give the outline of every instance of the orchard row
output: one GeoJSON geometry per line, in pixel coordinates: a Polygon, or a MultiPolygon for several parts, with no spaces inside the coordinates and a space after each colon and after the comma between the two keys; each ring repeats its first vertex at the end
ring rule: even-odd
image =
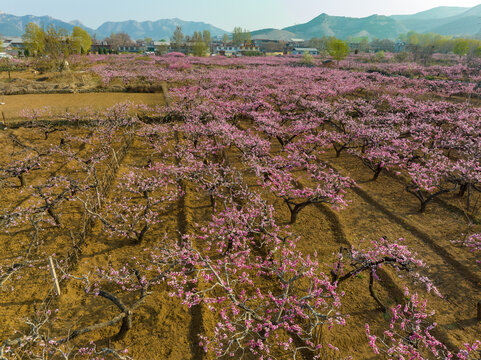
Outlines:
{"type": "MultiPolygon", "coordinates": [[[[423,273],[425,263],[399,240],[373,239],[368,245],[341,250],[331,259],[319,259],[315,253],[303,253],[296,248],[299,238],[286,223],[295,223],[306,207],[325,202],[335,209],[349,208],[345,193],[357,184],[348,176],[334,171],[322,158],[325,151],[350,152],[372,171],[374,181],[386,171],[407,178],[406,190],[419,200],[421,212],[437,197],[455,191],[466,198],[466,208],[472,208],[471,199],[480,191],[481,132],[479,109],[463,104],[434,101],[413,100],[410,81],[377,84],[377,75],[353,74],[337,70],[278,67],[227,70],[209,69],[186,75],[182,80],[197,84],[171,89],[174,100],[169,106],[152,109],[121,104],[102,114],[68,114],[55,126],[42,121],[42,112],[25,114],[36,132],[35,146],[13,134],[6,140],[14,150],[1,167],[3,193],[17,187],[18,195],[26,198],[1,212],[0,222],[11,233],[10,242],[20,230],[31,234],[19,253],[12,244],[9,257],[1,266],[2,286],[11,286],[11,299],[17,299],[40,270],[47,267],[46,256],[57,252],[56,263],[64,287],[78,281],[86,294],[109,300],[119,312],[112,320],[68,331],[58,323],[54,297],[46,293],[44,304],[34,317],[2,343],[2,356],[13,357],[15,353],[40,359],[44,354],[91,357],[122,353],[112,348],[99,350],[95,345],[80,346],[77,341],[100,329],[122,323],[117,338],[124,338],[132,328],[132,318],[147,296],[153,296],[165,286],[188,307],[207,306],[216,316],[214,328],[200,335],[203,348],[219,357],[239,357],[251,355],[264,359],[283,357],[319,358],[323,347],[337,348],[323,340],[322,327],[349,326],[347,315],[342,310],[344,281],[356,281],[363,272],[370,278],[369,293],[383,312],[388,310],[373,288],[380,267],[392,267],[405,277],[407,302],[393,306],[391,321],[385,332],[375,333],[366,325],[367,341],[375,352],[398,358],[476,359],[480,342],[473,338],[465,341],[472,344],[453,350],[435,338],[427,304],[417,293],[407,289],[415,283],[440,296],[435,286],[423,273]],[[60,232],[78,221],[87,232],[94,221],[101,225],[103,237],[113,242],[127,241],[144,250],[129,263],[99,266],[89,274],[78,274],[71,254],[60,247],[69,245],[47,235],[60,232]],[[157,235],[164,216],[191,190],[210,199],[210,220],[176,237],[157,235]],[[115,172],[134,137],[150,156],[115,181],[115,172]],[[289,219],[279,219],[272,198],[280,199],[291,215],[289,219]],[[370,95],[366,99],[355,96],[365,91],[370,95]],[[245,180],[253,175],[257,187],[245,180]],[[380,95],[381,88],[392,90],[380,95]],[[327,271],[323,266],[328,261],[331,265],[327,271]]],[[[479,234],[469,234],[463,244],[473,251],[479,251],[479,234]]]]}

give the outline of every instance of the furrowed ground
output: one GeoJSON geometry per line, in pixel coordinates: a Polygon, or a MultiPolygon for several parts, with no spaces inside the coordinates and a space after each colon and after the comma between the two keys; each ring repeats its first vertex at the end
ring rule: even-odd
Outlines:
{"type": "MultiPolygon", "coordinates": [[[[410,358],[439,359],[477,359],[481,325],[477,308],[481,295],[480,251],[481,247],[481,123],[479,71],[458,65],[408,68],[403,64],[341,63],[339,69],[304,63],[295,58],[212,59],[111,56],[90,56],[79,67],[86,91],[105,91],[96,93],[7,95],[1,109],[8,120],[0,135],[0,238],[1,244],[0,354],[8,359],[38,358],[203,359],[227,358],[264,359],[410,358]],[[52,257],[61,293],[56,294],[49,261],[52,257]],[[114,91],[145,91],[141,93],[108,92],[114,91]]],[[[56,75],[46,81],[48,92],[56,75]]],[[[21,81],[36,81],[20,75],[21,81]]]]}

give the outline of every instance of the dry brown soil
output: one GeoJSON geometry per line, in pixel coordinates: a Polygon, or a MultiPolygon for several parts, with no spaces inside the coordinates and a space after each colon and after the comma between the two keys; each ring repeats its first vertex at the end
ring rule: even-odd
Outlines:
{"type": "Polygon", "coordinates": [[[54,114],[60,114],[67,111],[74,112],[87,108],[94,110],[105,109],[121,102],[129,101],[138,104],[143,104],[151,106],[159,104],[163,101],[163,94],[159,93],[124,93],[117,92],[113,93],[87,93],[65,94],[40,94],[18,95],[8,95],[4,96],[0,95],[0,105],[0,112],[3,112],[7,121],[21,119],[20,111],[31,109],[40,109],[46,107],[54,114]]]}
{"type": "MultiPolygon", "coordinates": [[[[309,206],[303,210],[292,230],[301,236],[299,247],[304,254],[317,251],[326,264],[323,268],[326,272],[339,247],[358,243],[362,238],[373,239],[384,236],[390,239],[404,238],[430,266],[429,274],[444,295],[444,299],[428,296],[430,307],[436,311],[435,320],[439,324],[437,334],[450,345],[458,346],[465,342],[472,341],[481,334],[481,324],[475,320],[477,302],[481,297],[480,269],[473,254],[452,244],[466,228],[467,222],[462,210],[463,204],[452,196],[446,196],[443,203],[432,203],[425,214],[417,213],[418,201],[404,191],[403,180],[382,174],[376,182],[367,181],[372,174],[357,159],[345,154],[337,159],[329,149],[323,157],[336,171],[351,175],[360,187],[348,192],[349,207],[337,213],[325,205],[309,206]]],[[[118,325],[78,338],[74,343],[85,344],[91,339],[116,348],[128,348],[130,355],[137,359],[213,359],[213,355],[204,355],[198,346],[197,332],[211,333],[215,322],[214,315],[201,306],[190,309],[182,305],[178,299],[170,297],[166,286],[159,286],[135,314],[132,329],[122,341],[114,342],[111,337],[117,333],[118,325]]],[[[141,246],[121,239],[107,239],[101,231],[101,226],[97,223],[89,233],[82,249],[82,255],[74,271],[78,276],[93,271],[96,266],[121,265],[144,253],[144,248],[154,245],[165,235],[176,238],[180,232],[190,231],[194,223],[207,223],[211,214],[208,196],[198,192],[191,184],[186,184],[186,195],[181,201],[166,205],[167,210],[162,222],[154,227],[141,246]]],[[[351,315],[345,327],[337,327],[325,332],[324,343],[330,342],[339,347],[343,356],[351,356],[355,359],[375,359],[367,344],[363,325],[369,322],[378,333],[388,325],[387,320],[368,293],[368,278],[362,277],[342,285],[345,294],[342,311],[351,315]]],[[[0,304],[0,341],[13,335],[14,331],[22,328],[24,318],[34,313],[38,305],[52,290],[50,275],[46,267],[28,269],[19,279],[3,289],[0,304]]],[[[115,306],[105,300],[85,295],[80,285],[74,281],[64,281],[62,285],[62,295],[54,300],[54,307],[59,309],[58,320],[52,329],[53,333],[61,333],[109,319],[117,314],[115,306]]],[[[126,100],[149,104],[158,104],[162,94],[116,94],[81,94],[10,96],[1,108],[10,119],[23,107],[50,106],[60,109],[90,106],[105,107],[126,100]]],[[[43,238],[44,244],[37,258],[44,258],[52,253],[65,254],[71,247],[70,231],[76,231],[80,217],[78,207],[64,210],[64,228],[51,228],[43,238]]],[[[25,251],[31,236],[31,230],[27,225],[10,232],[0,229],[1,257],[2,266],[11,262],[25,251]]],[[[7,135],[13,133],[30,145],[41,146],[58,143],[61,133],[53,133],[47,141],[36,129],[19,128],[0,132],[1,164],[9,161],[13,145],[7,135]]],[[[151,153],[140,137],[135,137],[116,174],[116,179],[130,171],[141,171],[151,153]]],[[[12,181],[0,188],[0,209],[6,209],[27,204],[30,196],[12,181]]],[[[394,305],[404,282],[387,270],[384,282],[375,285],[380,296],[387,305],[394,305]]],[[[32,184],[40,183],[53,174],[74,174],[78,167],[57,158],[48,169],[39,171],[27,179],[32,184]]],[[[286,206],[267,192],[264,196],[275,204],[279,222],[286,222],[289,216],[286,206]]],[[[243,169],[246,183],[255,189],[256,181],[249,169],[243,169]]],[[[242,169],[238,154],[233,149],[227,155],[231,163],[242,169]]],[[[336,357],[327,349],[322,358],[329,359],[336,357]]],[[[110,197],[115,196],[115,186],[118,180],[114,180],[110,197]]],[[[71,129],[71,133],[88,131],[71,129]]],[[[300,175],[301,183],[307,181],[300,175]]]]}

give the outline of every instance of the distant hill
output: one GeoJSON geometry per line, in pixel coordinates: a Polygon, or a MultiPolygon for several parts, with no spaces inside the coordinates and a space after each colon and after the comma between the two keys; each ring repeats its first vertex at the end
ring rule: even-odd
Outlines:
{"type": "Polygon", "coordinates": [[[30,15],[22,16],[18,16],[0,13],[0,34],[6,36],[12,36],[19,37],[24,33],[25,25],[32,22],[45,27],[51,24],[57,27],[61,27],[71,31],[74,26],[80,26],[86,30],[92,35],[96,35],[100,39],[110,36],[111,33],[125,32],[133,39],[142,39],[149,36],[155,40],[166,39],[170,39],[177,25],[182,26],[184,35],[192,35],[196,31],[210,30],[212,36],[221,36],[227,32],[212,25],[202,22],[198,22],[184,21],[180,19],[164,19],[156,21],[148,21],[140,22],[132,20],[120,22],[106,22],[96,29],[92,29],[87,27],[77,20],[66,22],[47,16],[34,16],[30,15]]]}
{"type": "Polygon", "coordinates": [[[460,36],[467,35],[474,36],[478,33],[481,26],[481,16],[470,16],[454,20],[449,22],[430,29],[429,31],[437,33],[444,35],[449,35],[460,36]]]}
{"type": "Polygon", "coordinates": [[[87,28],[83,23],[78,20],[73,20],[68,23],[74,26],[77,26],[87,29],[87,28]]]}
{"type": "MultiPolygon", "coordinates": [[[[334,36],[344,39],[351,37],[387,38],[395,39],[401,34],[412,30],[423,33],[433,32],[445,35],[460,36],[476,36],[481,37],[481,4],[471,8],[443,6],[409,15],[396,15],[388,16],[376,15],[360,18],[333,16],[322,14],[306,23],[287,27],[283,29],[275,29],[271,28],[258,30],[251,32],[253,37],[267,38],[275,40],[289,40],[293,38],[301,38],[307,40],[313,37],[334,36]]],[[[155,40],[170,39],[177,25],[182,26],[184,34],[191,35],[196,31],[209,30],[214,37],[221,36],[227,32],[210,24],[199,22],[185,21],[177,18],[141,22],[133,20],[118,22],[106,22],[96,29],[90,29],[77,20],[68,23],[48,16],[18,16],[0,13],[0,34],[7,36],[22,36],[26,23],[31,22],[46,26],[50,24],[70,30],[75,26],[81,26],[91,34],[95,34],[99,39],[107,37],[112,33],[125,32],[135,39],[149,37],[155,40]]]]}
{"type": "Polygon", "coordinates": [[[396,15],[392,17],[409,29],[420,32],[433,32],[445,35],[452,35],[456,36],[463,35],[473,35],[477,33],[481,27],[481,4],[472,8],[452,7],[439,7],[412,15],[396,15]]]}
{"type": "Polygon", "coordinates": [[[441,6],[437,7],[424,11],[420,12],[410,15],[394,15],[390,17],[400,21],[407,20],[430,20],[441,19],[450,17],[458,15],[463,13],[470,9],[469,7],[455,7],[441,6]]]}
{"type": "MultiPolygon", "coordinates": [[[[18,16],[2,13],[0,13],[0,34],[7,36],[11,36],[20,37],[24,33],[25,25],[31,22],[33,22],[41,26],[47,26],[51,24],[57,27],[61,27],[71,31],[73,27],[77,25],[77,22],[68,23],[48,16],[34,16],[30,15],[22,16],[18,16]]],[[[93,34],[93,30],[83,25],[80,25],[90,33],[93,34]]]]}
{"type": "Polygon", "coordinates": [[[114,33],[123,32],[129,34],[132,39],[136,39],[148,37],[159,40],[160,39],[170,39],[175,30],[177,25],[180,25],[184,34],[191,35],[196,31],[201,31],[208,30],[214,38],[216,36],[221,36],[227,32],[212,25],[202,22],[184,21],[175,17],[174,19],[165,19],[154,21],[148,21],[140,22],[132,20],[120,22],[106,22],[96,29],[95,32],[98,38],[104,38],[109,36],[113,31],[114,33]]]}
{"type": "Polygon", "coordinates": [[[326,14],[322,14],[307,23],[284,28],[282,29],[294,33],[300,38],[309,39],[313,37],[334,36],[341,38],[365,36],[372,38],[395,38],[400,34],[408,31],[408,29],[401,25],[395,20],[386,16],[374,15],[363,18],[355,18],[334,16],[330,16],[326,14]]]}
{"type": "Polygon", "coordinates": [[[265,39],[281,41],[289,41],[292,39],[298,37],[293,33],[285,30],[269,29],[264,29],[260,30],[251,32],[252,39],[265,39]]]}
{"type": "Polygon", "coordinates": [[[481,29],[481,4],[469,9],[462,13],[448,18],[442,19],[444,20],[443,24],[433,27],[430,31],[439,33],[445,35],[453,35],[457,36],[462,35],[476,35],[481,29]]]}
{"type": "MultiPolygon", "coordinates": [[[[475,36],[481,33],[481,4],[472,8],[460,7],[438,7],[410,15],[396,15],[388,16],[374,15],[362,18],[345,17],[322,14],[306,23],[288,27],[281,29],[306,40],[313,37],[334,36],[344,39],[351,37],[367,36],[371,38],[385,38],[396,39],[398,35],[412,30],[423,33],[433,32],[445,35],[462,36],[475,36]]],[[[265,35],[272,34],[275,29],[258,30],[255,35],[265,35]]]]}

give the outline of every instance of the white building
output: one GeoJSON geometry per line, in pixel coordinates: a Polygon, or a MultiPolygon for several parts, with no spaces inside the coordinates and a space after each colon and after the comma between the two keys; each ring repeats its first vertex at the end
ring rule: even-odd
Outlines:
{"type": "Polygon", "coordinates": [[[2,45],[1,43],[1,47],[5,53],[15,56],[17,56],[20,51],[23,55],[23,52],[25,48],[24,43],[22,38],[18,37],[4,37],[2,45]]]}
{"type": "Polygon", "coordinates": [[[319,51],[315,48],[295,48],[292,50],[292,54],[295,55],[302,55],[306,53],[310,54],[311,55],[319,55],[319,51]]]}
{"type": "Polygon", "coordinates": [[[246,53],[251,52],[259,52],[260,50],[258,46],[252,45],[246,45],[236,46],[231,44],[228,44],[224,45],[219,45],[214,48],[214,54],[218,55],[231,56],[241,56],[246,53]]]}

